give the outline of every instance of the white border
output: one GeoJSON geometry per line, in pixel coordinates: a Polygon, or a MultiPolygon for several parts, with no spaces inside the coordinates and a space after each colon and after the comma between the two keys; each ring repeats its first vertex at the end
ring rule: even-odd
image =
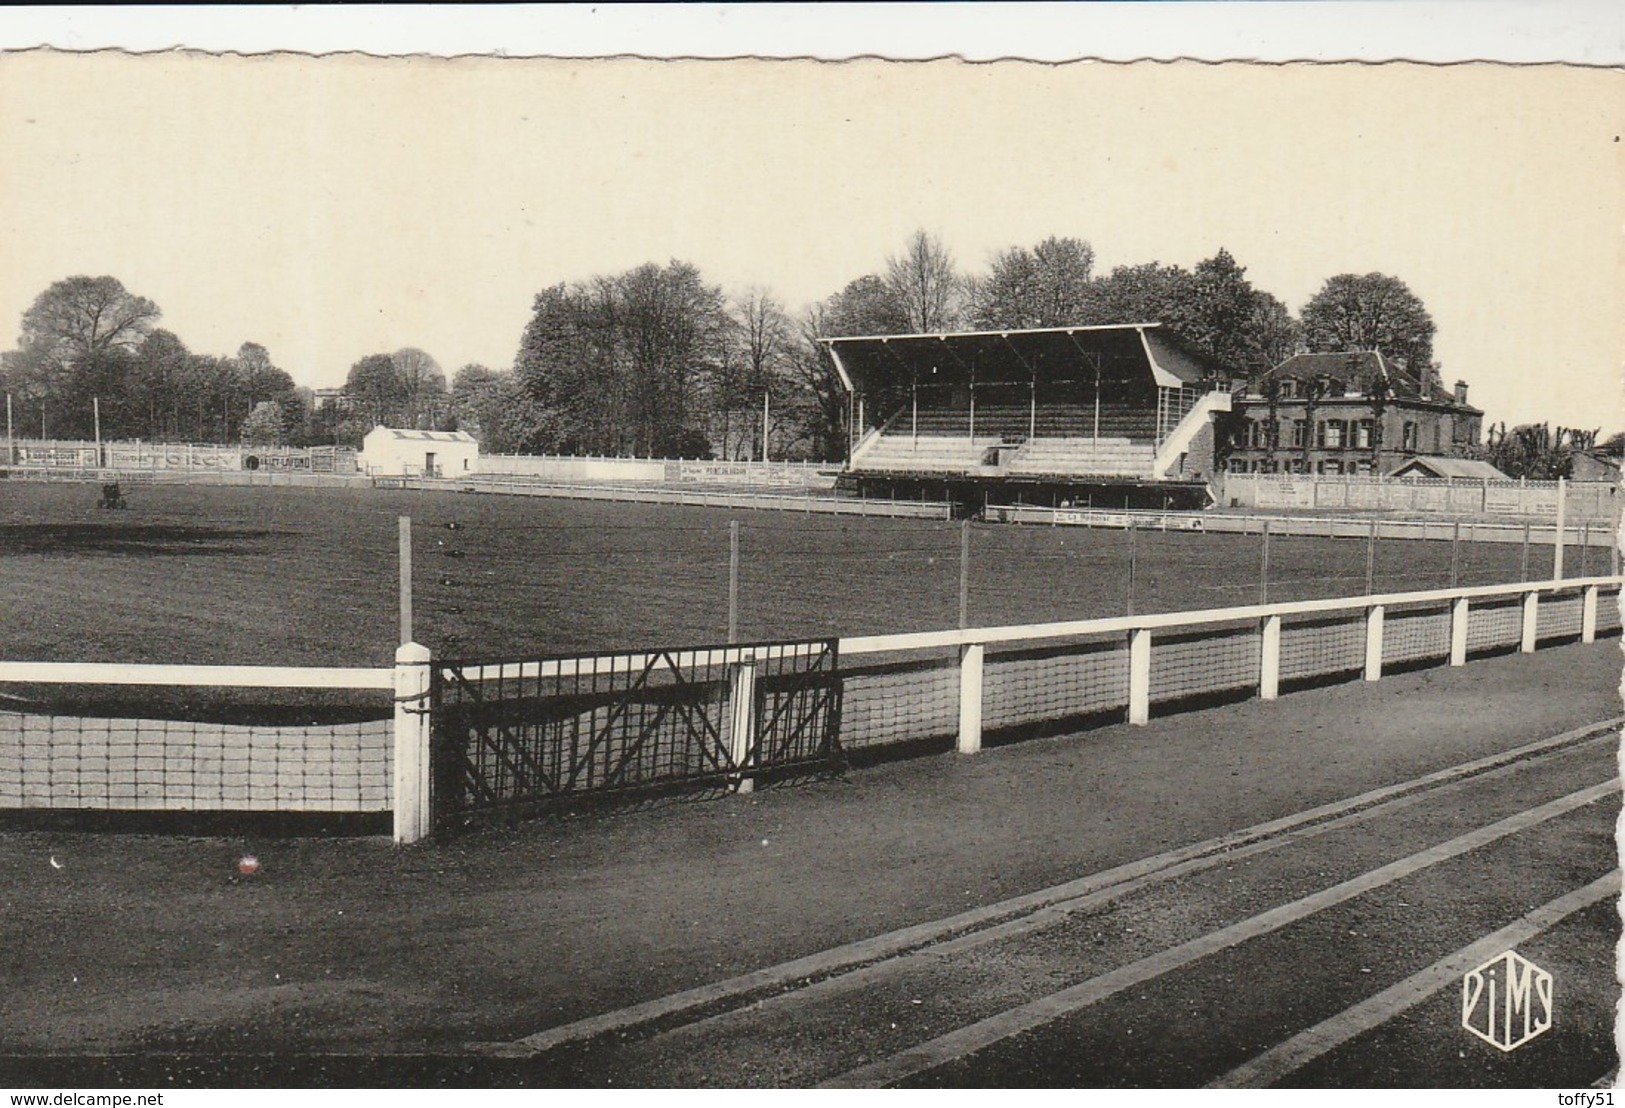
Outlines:
{"type": "Polygon", "coordinates": [[[1369,0],[1097,3],[380,5],[153,6],[27,7],[9,9],[0,26],[0,50],[46,45],[71,50],[122,48],[146,52],[184,47],[215,51],[362,51],[378,54],[479,54],[585,56],[633,53],[659,57],[802,56],[837,58],[870,55],[917,59],[955,54],[977,60],[1020,56],[1043,61],[1194,57],[1215,60],[1379,60],[1553,62],[1614,66],[1625,64],[1625,5],[1606,0],[1369,0]]]}

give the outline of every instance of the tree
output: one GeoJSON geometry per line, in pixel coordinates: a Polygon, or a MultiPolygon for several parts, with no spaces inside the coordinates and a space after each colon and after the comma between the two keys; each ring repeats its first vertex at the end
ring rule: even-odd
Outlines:
{"type": "Polygon", "coordinates": [[[1090,322],[1103,324],[1120,323],[1173,323],[1184,315],[1186,303],[1191,299],[1191,274],[1179,266],[1164,266],[1156,261],[1133,266],[1117,266],[1108,275],[1096,281],[1093,291],[1090,322]]]}
{"type": "Polygon", "coordinates": [[[850,282],[840,291],[825,301],[820,321],[824,328],[820,333],[827,337],[878,335],[908,333],[910,325],[907,309],[884,280],[877,275],[865,275],[850,282]]]}
{"type": "Polygon", "coordinates": [[[1251,337],[1251,345],[1247,352],[1248,360],[1244,367],[1251,372],[1260,372],[1280,364],[1299,352],[1302,344],[1302,328],[1284,303],[1272,295],[1261,290],[1256,290],[1248,329],[1251,337]]]}
{"type": "Polygon", "coordinates": [[[909,333],[949,332],[956,327],[959,319],[962,282],[955,269],[952,257],[940,240],[919,229],[910,238],[901,253],[887,258],[885,283],[904,312],[909,333]]]}
{"type": "Polygon", "coordinates": [[[696,451],[706,415],[706,399],[727,349],[729,322],[722,290],[704,282],[695,266],[674,260],[663,267],[651,263],[623,273],[555,287],[538,294],[515,361],[515,377],[538,419],[537,430],[553,436],[552,450],[656,456],[696,451]]]}
{"type": "Polygon", "coordinates": [[[1228,367],[1239,369],[1250,366],[1263,369],[1260,345],[1252,332],[1259,295],[1245,277],[1245,271],[1225,249],[1221,248],[1216,255],[1198,263],[1188,284],[1181,290],[1171,323],[1189,340],[1228,367]]]}
{"type": "Polygon", "coordinates": [[[93,407],[99,402],[103,410],[102,430],[110,436],[125,434],[134,426],[140,407],[131,396],[129,379],[135,359],[134,353],[161,313],[152,301],[130,294],[114,276],[74,276],[55,282],[39,295],[22,317],[18,346],[0,359],[7,387],[28,408],[38,406],[43,434],[89,436],[93,430],[93,407]]]}
{"type": "Polygon", "coordinates": [[[1093,247],[1086,241],[1050,236],[1030,250],[1016,246],[1001,252],[994,258],[990,275],[970,286],[969,310],[971,325],[983,329],[1013,329],[1063,326],[1083,322],[1089,315],[1092,292],[1093,247]]]}
{"type": "Polygon", "coordinates": [[[1305,342],[1310,352],[1335,352],[1349,350],[1378,350],[1404,370],[1422,388],[1432,367],[1434,324],[1420,299],[1399,279],[1379,273],[1361,275],[1343,274],[1329,278],[1301,312],[1305,342]]]}
{"type": "Polygon", "coordinates": [[[55,282],[37,298],[23,316],[18,349],[35,352],[59,367],[69,368],[95,355],[119,348],[129,351],[137,347],[162,313],[152,301],[132,294],[113,276],[76,276],[55,282]]]}
{"type": "Polygon", "coordinates": [[[243,421],[240,429],[241,441],[247,444],[264,445],[276,445],[284,441],[284,414],[280,403],[269,401],[260,401],[243,421]]]}
{"type": "Polygon", "coordinates": [[[387,354],[372,354],[353,363],[343,389],[360,417],[371,420],[373,425],[387,425],[398,421],[405,402],[405,390],[391,356],[387,354]]]}
{"type": "Polygon", "coordinates": [[[246,406],[249,411],[253,410],[268,389],[268,377],[275,368],[267,350],[263,345],[253,342],[245,342],[239,347],[236,360],[246,396],[246,406]]]}
{"type": "MultiPolygon", "coordinates": [[[[775,410],[790,401],[790,389],[783,378],[786,372],[789,347],[792,341],[791,324],[779,302],[768,291],[754,287],[735,299],[731,314],[729,337],[717,365],[714,382],[714,409],[722,415],[722,445],[725,458],[745,457],[748,445],[754,443],[762,421],[752,418],[767,397],[775,410]],[[751,412],[742,420],[737,436],[734,428],[736,413],[751,412]]],[[[760,452],[748,451],[758,457],[765,457],[766,443],[760,452]]]]}
{"type": "Polygon", "coordinates": [[[149,333],[137,352],[131,383],[132,391],[140,398],[146,430],[145,437],[159,441],[182,437],[182,410],[186,400],[184,388],[192,355],[178,336],[165,329],[155,329],[149,333]]]}
{"type": "Polygon", "coordinates": [[[446,384],[444,374],[436,360],[422,349],[408,347],[398,350],[390,356],[400,385],[402,406],[400,416],[404,426],[428,430],[445,410],[446,384]]]}

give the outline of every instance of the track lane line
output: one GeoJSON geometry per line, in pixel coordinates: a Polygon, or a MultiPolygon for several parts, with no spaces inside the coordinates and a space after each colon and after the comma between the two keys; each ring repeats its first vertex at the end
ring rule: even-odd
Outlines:
{"type": "Polygon", "coordinates": [[[942,1065],[1013,1036],[1044,1025],[1120,992],[1262,935],[1500,839],[1618,793],[1621,780],[1617,777],[1498,821],[1310,895],[1126,965],[1108,973],[992,1016],[827,1081],[820,1087],[882,1087],[942,1065]]]}
{"type": "Polygon", "coordinates": [[[1398,796],[1494,769],[1619,728],[1625,715],[1594,722],[1518,747],[1245,828],[1019,896],[831,948],[779,964],[553,1027],[507,1042],[478,1042],[467,1045],[471,1052],[502,1056],[532,1056],[568,1043],[577,1043],[790,984],[800,979],[820,978],[907,952],[948,937],[1156,873],[1169,867],[1366,808],[1398,796]]]}
{"type": "Polygon", "coordinates": [[[1539,935],[1568,916],[1620,893],[1620,872],[1618,868],[1601,878],[1535,909],[1508,925],[1450,954],[1383,991],[1303,1031],[1210,1082],[1206,1088],[1264,1088],[1359,1035],[1382,1024],[1456,983],[1475,966],[1539,935]]]}
{"type": "MultiPolygon", "coordinates": [[[[1491,779],[1524,767],[1509,765],[1419,792],[1404,795],[1342,816],[1228,850],[1191,859],[1152,873],[1047,906],[1031,913],[849,969],[837,971],[805,986],[761,998],[745,1009],[730,1008],[671,1030],[676,1034],[709,1027],[745,1011],[757,1013],[854,991],[916,966],[993,943],[1019,937],[1065,921],[1069,915],[1117,901],[1136,892],[1238,860],[1301,843],[1318,835],[1360,824],[1434,799],[1444,792],[1491,779]]],[[[1588,744],[1611,736],[1598,736],[1567,748],[1564,752],[1582,751],[1588,744]]]]}

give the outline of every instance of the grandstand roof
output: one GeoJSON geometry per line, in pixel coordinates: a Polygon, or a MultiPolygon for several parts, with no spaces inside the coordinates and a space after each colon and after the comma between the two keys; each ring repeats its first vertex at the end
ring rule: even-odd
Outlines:
{"type": "Polygon", "coordinates": [[[1201,353],[1159,323],[1130,323],[1095,326],[822,338],[848,391],[861,391],[916,382],[957,383],[974,379],[977,383],[1094,380],[1097,370],[1105,380],[1148,379],[1167,388],[1219,377],[1224,369],[1219,362],[1201,353]]]}

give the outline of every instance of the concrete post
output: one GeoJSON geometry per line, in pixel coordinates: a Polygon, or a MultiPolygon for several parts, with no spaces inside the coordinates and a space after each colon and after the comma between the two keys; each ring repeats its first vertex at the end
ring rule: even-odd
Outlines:
{"type": "Polygon", "coordinates": [[[394,696],[393,839],[398,844],[414,843],[426,837],[432,828],[430,769],[430,649],[420,644],[408,641],[397,648],[394,674],[394,696]]]}
{"type": "Polygon", "coordinates": [[[1583,593],[1581,631],[1581,641],[1585,643],[1594,642],[1596,637],[1597,611],[1599,590],[1597,585],[1585,586],[1583,593]]]}
{"type": "Polygon", "coordinates": [[[1128,723],[1134,725],[1145,725],[1149,719],[1151,652],[1151,631],[1145,628],[1138,628],[1129,633],[1129,688],[1128,723]]]}
{"type": "Polygon", "coordinates": [[[753,789],[753,779],[744,774],[756,740],[755,658],[747,655],[732,667],[731,704],[730,757],[736,773],[736,792],[749,794],[753,789]]]}
{"type": "Polygon", "coordinates": [[[1524,594],[1522,609],[1522,621],[1520,647],[1521,653],[1532,653],[1536,650],[1539,592],[1532,590],[1524,594]]]}
{"type": "Polygon", "coordinates": [[[1563,579],[1566,518],[1566,480],[1560,477],[1557,481],[1557,493],[1552,580],[1559,580],[1563,579]]]}
{"type": "Polygon", "coordinates": [[[1458,597],[1452,602],[1450,632],[1450,666],[1462,666],[1466,663],[1468,633],[1469,611],[1470,605],[1468,597],[1458,597]]]}
{"type": "Polygon", "coordinates": [[[984,644],[974,643],[962,647],[960,662],[959,729],[956,750],[962,754],[974,754],[980,752],[982,739],[984,644]]]}
{"type": "Polygon", "coordinates": [[[1366,634],[1364,678],[1368,682],[1380,680],[1383,661],[1384,605],[1373,605],[1368,610],[1366,626],[1366,634]]]}
{"type": "Polygon", "coordinates": [[[1263,620],[1261,631],[1260,675],[1259,692],[1260,700],[1275,700],[1279,694],[1280,664],[1281,620],[1280,615],[1269,615],[1263,620]]]}

